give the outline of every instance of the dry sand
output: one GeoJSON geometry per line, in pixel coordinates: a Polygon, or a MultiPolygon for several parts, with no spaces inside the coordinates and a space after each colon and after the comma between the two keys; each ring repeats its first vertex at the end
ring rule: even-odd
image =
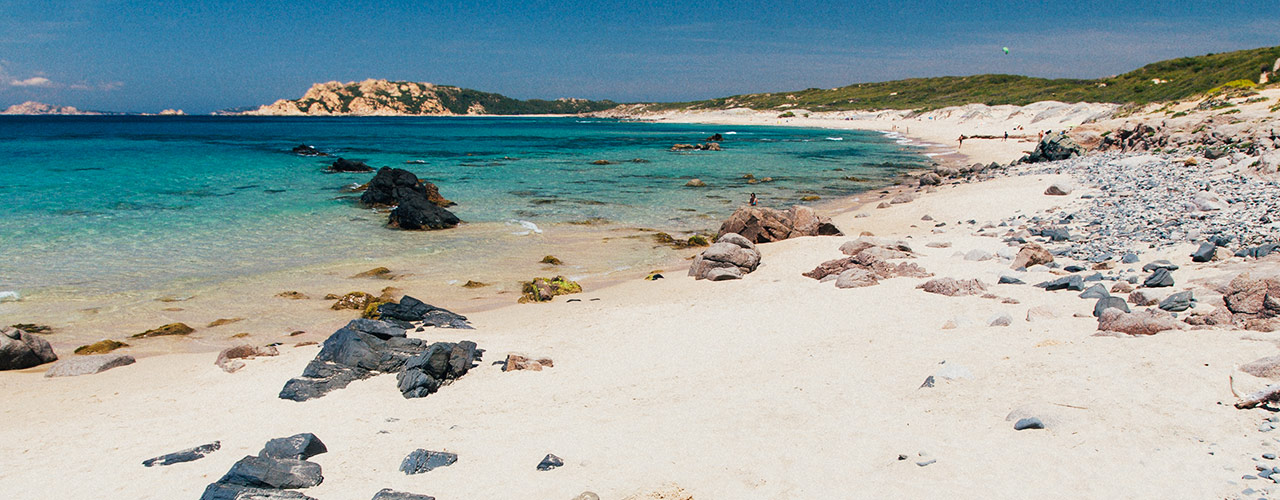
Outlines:
{"type": "MultiPolygon", "coordinates": [[[[1280,448],[1270,435],[1256,431],[1266,412],[1235,410],[1227,382],[1234,365],[1277,353],[1276,336],[1211,330],[1169,332],[1146,338],[1093,337],[1096,322],[1088,316],[1094,302],[1026,286],[993,284],[1008,262],[966,262],[955,253],[1004,246],[998,239],[973,235],[984,222],[1079,202],[1084,189],[1064,198],[1041,194],[1054,176],[1023,176],[942,187],[910,204],[840,213],[834,222],[846,232],[906,238],[920,255],[918,263],[939,277],[980,278],[997,294],[1020,302],[927,294],[915,288],[923,279],[895,278],[874,287],[842,290],[800,274],[836,256],[847,237],[810,237],[763,245],[763,265],[740,282],[696,282],[673,268],[659,281],[629,281],[547,304],[513,305],[470,315],[475,331],[433,330],[415,334],[431,340],[474,340],[486,351],[485,362],[452,385],[424,399],[403,400],[390,374],[359,381],[317,400],[299,403],[276,398],[284,382],[300,373],[319,347],[283,347],[280,357],[254,359],[233,375],[215,368],[213,353],[163,355],[92,376],[46,380],[43,367],[0,374],[5,425],[0,430],[0,488],[7,498],[195,498],[243,455],[255,454],[267,439],[313,431],[331,450],[312,459],[324,467],[325,482],[305,493],[322,500],[367,499],[383,487],[452,499],[532,498],[568,500],[589,489],[610,500],[682,488],[691,498],[1224,498],[1240,492],[1257,455],[1280,448]],[[416,448],[455,452],[457,464],[412,477],[396,471],[401,459],[416,448]],[[200,461],[146,469],[141,460],[216,440],[223,448],[200,461]],[[493,364],[509,353],[552,357],[556,367],[537,372],[503,372],[493,364]],[[926,377],[958,364],[973,376],[920,389],[926,377]],[[1010,412],[1033,414],[1050,423],[1047,430],[1014,431],[1010,412]],[[1043,304],[1060,313],[1056,319],[1027,323],[1026,311],[1043,304]],[[566,466],[546,473],[534,469],[547,452],[565,458],[566,466]],[[1015,318],[1010,327],[987,327],[986,319],[1003,311],[1015,318]],[[948,223],[939,235],[923,215],[948,223]],[[927,242],[951,242],[952,248],[926,248],[927,242]],[[968,326],[940,329],[950,319],[968,326]]],[[[1009,142],[974,146],[974,161],[1008,161],[1028,145],[1009,142]]],[[[1236,264],[1216,264],[1180,270],[1179,279],[1219,279],[1237,272],[1236,264]]],[[[959,134],[957,130],[911,124],[911,133],[929,141],[959,134]]],[[[300,320],[329,333],[345,322],[345,316],[300,320]]],[[[1189,250],[1141,257],[1189,264],[1189,250]]],[[[1238,388],[1253,390],[1265,382],[1237,375],[1238,388]]],[[[430,290],[404,290],[430,301],[430,290]]],[[[1053,276],[1031,274],[1028,283],[1053,276]]],[[[817,121],[804,126],[843,126],[817,121]]]]}

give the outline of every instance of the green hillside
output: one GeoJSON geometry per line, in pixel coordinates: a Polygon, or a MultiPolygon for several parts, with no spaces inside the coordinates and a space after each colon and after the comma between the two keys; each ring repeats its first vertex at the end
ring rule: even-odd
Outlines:
{"type": "Polygon", "coordinates": [[[1207,92],[1230,82],[1241,80],[1256,82],[1263,68],[1270,70],[1280,54],[1280,46],[1181,58],[1154,63],[1125,74],[1093,80],[1081,79],[1048,79],[1011,75],[988,74],[959,77],[918,78],[885,82],[857,84],[833,89],[812,88],[800,91],[741,95],[696,102],[655,104],[647,108],[654,110],[689,108],[696,109],[714,109],[738,107],[765,109],[801,108],[814,111],[881,109],[931,109],[975,103],[1024,105],[1039,101],[1130,103],[1142,104],[1183,99],[1207,92]]]}

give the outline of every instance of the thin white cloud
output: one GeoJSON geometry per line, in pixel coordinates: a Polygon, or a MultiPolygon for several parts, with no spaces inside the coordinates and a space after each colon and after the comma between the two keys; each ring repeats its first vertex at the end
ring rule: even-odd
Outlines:
{"type": "Polygon", "coordinates": [[[27,79],[17,80],[10,80],[9,85],[16,87],[38,87],[47,88],[57,86],[54,82],[44,77],[32,77],[27,79]]]}

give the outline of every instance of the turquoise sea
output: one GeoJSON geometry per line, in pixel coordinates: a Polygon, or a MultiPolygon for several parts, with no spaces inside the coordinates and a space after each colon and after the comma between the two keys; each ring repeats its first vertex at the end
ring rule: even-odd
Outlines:
{"type": "Polygon", "coordinates": [[[502,262],[502,247],[557,231],[599,227],[649,228],[672,232],[712,230],[754,191],[765,206],[787,207],[812,194],[828,200],[887,185],[901,170],[927,163],[921,148],[879,133],[774,127],[739,127],[652,123],[577,118],[423,117],[409,118],[117,117],[0,117],[0,151],[6,159],[0,169],[0,291],[18,291],[28,297],[46,292],[107,293],[145,289],[180,281],[200,283],[328,263],[418,253],[428,267],[431,255],[473,258],[478,267],[502,262]],[[452,209],[471,229],[405,233],[382,227],[386,216],[358,207],[342,187],[367,182],[373,174],[328,174],[324,167],[334,159],[296,156],[289,149],[305,143],[336,156],[407,169],[438,185],[443,195],[459,204],[452,209]],[[668,152],[673,143],[699,143],[714,133],[724,133],[723,152],[668,152]],[[691,177],[705,181],[705,189],[683,186],[691,177]],[[774,181],[748,185],[745,174],[774,181]],[[594,227],[568,223],[594,221],[594,227]]]}

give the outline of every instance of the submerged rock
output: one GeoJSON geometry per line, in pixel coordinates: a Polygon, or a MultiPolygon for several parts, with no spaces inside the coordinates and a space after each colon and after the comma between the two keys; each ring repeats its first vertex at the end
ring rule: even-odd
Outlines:
{"type": "Polygon", "coordinates": [[[328,171],[333,172],[352,172],[356,173],[367,172],[372,172],[374,169],[363,162],[348,160],[343,158],[339,158],[328,167],[328,171]]]}
{"type": "Polygon", "coordinates": [[[419,179],[414,173],[398,168],[382,167],[368,184],[367,188],[360,198],[361,203],[367,206],[373,207],[398,205],[402,200],[417,196],[424,196],[432,203],[442,208],[457,205],[440,195],[438,187],[429,181],[419,179]]]}
{"type": "Polygon", "coordinates": [[[11,370],[28,368],[58,360],[50,344],[45,340],[22,330],[6,326],[0,328],[0,370],[11,370]]]}
{"type": "Polygon", "coordinates": [[[148,467],[161,466],[165,466],[197,460],[211,453],[220,449],[220,441],[214,441],[214,442],[175,452],[163,455],[143,461],[142,465],[148,467]]]}
{"type": "Polygon", "coordinates": [[[172,323],[134,335],[130,338],[146,338],[159,336],[188,335],[196,330],[183,323],[172,323]]]}

